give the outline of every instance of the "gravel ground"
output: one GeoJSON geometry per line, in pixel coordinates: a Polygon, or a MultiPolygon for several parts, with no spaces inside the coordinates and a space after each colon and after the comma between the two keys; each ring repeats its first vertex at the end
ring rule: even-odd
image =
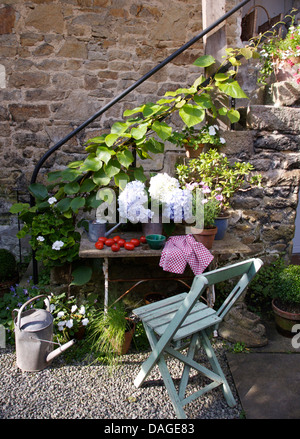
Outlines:
{"type": "MultiPolygon", "coordinates": [[[[92,364],[86,361],[67,363],[62,355],[54,360],[50,366],[39,372],[23,372],[17,367],[15,351],[11,347],[4,349],[0,349],[0,419],[176,419],[175,413],[157,367],[153,369],[147,381],[142,388],[136,389],[133,382],[140,369],[141,364],[148,357],[149,352],[137,353],[133,352],[123,356],[121,365],[111,374],[107,366],[97,363],[92,364]]],[[[233,409],[227,405],[220,386],[189,404],[185,408],[188,419],[239,419],[242,410],[227,363],[224,348],[220,341],[215,341],[214,346],[219,360],[238,405],[233,409]]],[[[190,389],[195,389],[209,382],[195,372],[190,389]]],[[[175,379],[180,377],[181,367],[176,360],[169,358],[168,362],[172,363],[172,375],[175,379]]],[[[203,364],[208,366],[201,350],[199,354],[203,360],[203,364]]]]}

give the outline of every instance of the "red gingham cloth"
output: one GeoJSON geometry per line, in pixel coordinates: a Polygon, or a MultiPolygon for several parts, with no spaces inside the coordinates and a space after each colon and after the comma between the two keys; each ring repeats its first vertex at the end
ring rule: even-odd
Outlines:
{"type": "Polygon", "coordinates": [[[192,235],[181,235],[179,236],[173,236],[168,239],[162,251],[159,266],[163,268],[164,271],[181,274],[184,272],[187,263],[189,264],[192,270],[195,275],[201,274],[207,267],[213,259],[213,255],[206,248],[202,243],[196,241],[192,235]]]}

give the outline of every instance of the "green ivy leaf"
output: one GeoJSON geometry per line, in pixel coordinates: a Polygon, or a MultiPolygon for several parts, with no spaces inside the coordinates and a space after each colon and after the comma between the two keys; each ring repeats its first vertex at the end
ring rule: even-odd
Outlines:
{"type": "Polygon", "coordinates": [[[91,279],[92,273],[92,268],[87,266],[80,266],[73,270],[72,272],[73,280],[70,285],[75,285],[80,286],[86,284],[91,279]]]}
{"type": "Polygon", "coordinates": [[[104,170],[105,174],[109,177],[113,177],[114,176],[120,172],[121,165],[120,164],[117,160],[111,159],[108,163],[104,165],[104,170]]]}
{"type": "Polygon", "coordinates": [[[56,205],[57,208],[63,213],[63,212],[67,212],[69,210],[71,202],[71,199],[69,198],[63,198],[63,199],[59,201],[56,205]]]}
{"type": "Polygon", "coordinates": [[[60,177],[61,179],[62,171],[52,171],[50,172],[49,173],[47,177],[48,181],[51,182],[58,180],[60,177]]]}
{"type": "Polygon", "coordinates": [[[231,109],[227,112],[227,116],[231,122],[231,123],[235,123],[239,121],[240,117],[240,115],[239,111],[231,109]]]}
{"type": "Polygon", "coordinates": [[[215,63],[215,58],[210,55],[205,55],[196,59],[193,65],[195,65],[199,67],[207,67],[215,63]]]}
{"type": "Polygon", "coordinates": [[[80,175],[80,171],[76,169],[73,169],[67,168],[61,172],[61,177],[63,180],[72,182],[72,181],[76,180],[76,178],[80,175]]]}
{"type": "Polygon", "coordinates": [[[152,128],[163,141],[164,139],[164,141],[168,139],[172,133],[172,128],[168,125],[166,123],[162,122],[155,121],[152,125],[152,128]]]}
{"type": "Polygon", "coordinates": [[[101,169],[103,163],[102,162],[101,158],[100,158],[94,154],[90,154],[88,158],[86,159],[80,169],[81,172],[91,171],[96,172],[100,169],[101,169]]]}
{"type": "Polygon", "coordinates": [[[134,169],[134,177],[135,179],[140,181],[145,182],[147,179],[144,173],[143,167],[141,166],[138,168],[134,169]]]}
{"type": "Polygon", "coordinates": [[[127,150],[122,151],[117,153],[117,158],[120,164],[127,168],[133,163],[134,159],[133,155],[132,155],[131,151],[127,150]]]}
{"type": "Polygon", "coordinates": [[[144,108],[144,105],[142,105],[142,106],[134,108],[135,109],[130,110],[128,109],[124,111],[123,116],[125,117],[130,116],[137,113],[142,112],[144,108]]]}
{"type": "Polygon", "coordinates": [[[230,82],[225,82],[218,85],[219,89],[224,93],[234,98],[248,98],[248,97],[245,93],[240,86],[237,81],[228,81],[230,82]]]}
{"type": "Polygon", "coordinates": [[[80,189],[80,191],[81,193],[86,192],[91,192],[96,186],[96,185],[91,179],[87,179],[81,184],[80,189]]]}
{"type": "Polygon", "coordinates": [[[78,212],[79,209],[84,207],[85,205],[85,198],[79,197],[77,197],[71,200],[70,206],[72,210],[74,213],[78,212]]]}
{"type": "Polygon", "coordinates": [[[131,130],[131,134],[133,138],[139,140],[137,139],[142,139],[145,135],[146,134],[148,125],[146,124],[142,124],[137,127],[132,128],[131,130]]]}
{"type": "Polygon", "coordinates": [[[92,178],[92,179],[97,186],[104,186],[108,185],[111,179],[109,176],[107,176],[103,169],[101,169],[95,173],[94,174],[92,178]]]}
{"type": "Polygon", "coordinates": [[[117,122],[112,125],[111,132],[113,134],[119,134],[119,135],[125,132],[127,129],[129,125],[127,123],[117,122]]]}
{"type": "Polygon", "coordinates": [[[111,159],[112,155],[115,155],[115,151],[106,147],[107,146],[99,146],[97,149],[96,153],[97,157],[105,163],[107,164],[110,159],[111,159]]]}
{"type": "Polygon", "coordinates": [[[96,193],[91,193],[86,199],[86,207],[87,207],[91,208],[96,209],[101,205],[103,201],[98,199],[96,193]]]}
{"type": "Polygon", "coordinates": [[[25,209],[28,210],[30,205],[27,203],[14,203],[16,204],[12,205],[9,211],[9,212],[13,214],[17,214],[21,212],[25,209]]]}
{"type": "Polygon", "coordinates": [[[144,143],[144,146],[151,152],[155,154],[158,153],[163,153],[164,151],[164,145],[162,142],[158,142],[156,139],[152,138],[149,139],[149,140],[144,143]]]}
{"type": "Polygon", "coordinates": [[[114,178],[115,184],[122,190],[124,190],[126,186],[130,179],[128,175],[129,174],[123,173],[125,172],[121,172],[114,176],[114,178]]]}
{"type": "Polygon", "coordinates": [[[32,195],[39,200],[43,200],[49,196],[47,188],[43,185],[39,183],[33,183],[29,185],[29,188],[28,188],[32,195]]]}
{"type": "Polygon", "coordinates": [[[107,146],[111,147],[120,136],[119,134],[108,134],[105,139],[105,142],[107,146]]]}
{"type": "Polygon", "coordinates": [[[193,126],[203,121],[205,116],[205,111],[197,106],[192,105],[190,104],[186,104],[179,110],[179,114],[185,124],[189,127],[193,126]]]}
{"type": "Polygon", "coordinates": [[[78,182],[71,182],[65,185],[64,186],[64,190],[65,194],[70,195],[72,195],[78,193],[80,189],[80,186],[78,182]]]}
{"type": "Polygon", "coordinates": [[[196,104],[199,106],[203,109],[207,109],[212,108],[213,104],[212,100],[209,94],[207,93],[203,93],[200,95],[195,95],[193,98],[196,104]]]}

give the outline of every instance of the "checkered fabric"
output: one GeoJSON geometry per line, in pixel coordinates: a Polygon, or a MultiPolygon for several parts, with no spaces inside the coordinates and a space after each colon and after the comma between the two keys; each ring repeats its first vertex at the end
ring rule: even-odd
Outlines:
{"type": "Polygon", "coordinates": [[[170,237],[167,241],[162,252],[159,265],[165,271],[180,274],[184,273],[184,271],[188,263],[195,275],[201,274],[207,267],[213,259],[213,255],[206,248],[202,243],[196,241],[193,235],[181,235],[170,237]]]}

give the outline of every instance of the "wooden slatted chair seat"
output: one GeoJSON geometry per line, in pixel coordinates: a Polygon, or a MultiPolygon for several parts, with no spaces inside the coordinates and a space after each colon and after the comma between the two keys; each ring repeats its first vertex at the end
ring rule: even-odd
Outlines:
{"type": "Polygon", "coordinates": [[[210,342],[209,336],[218,326],[260,268],[262,264],[262,260],[254,258],[212,271],[195,277],[189,292],[176,295],[158,302],[135,309],[133,313],[142,320],[152,351],[148,358],[143,364],[134,384],[138,387],[142,385],[154,366],[158,365],[169,395],[178,418],[187,418],[183,407],[190,402],[216,387],[222,385],[223,393],[228,404],[233,407],[236,403],[210,342]],[[220,282],[237,279],[235,286],[219,309],[215,310],[200,300],[208,287],[220,282]],[[185,398],[185,393],[191,367],[195,369],[213,382],[185,398]],[[175,386],[165,360],[165,354],[173,356],[185,364],[178,391],[175,386]],[[202,344],[211,366],[211,370],[196,362],[194,358],[197,350],[202,344]],[[186,356],[179,352],[181,346],[179,342],[188,338],[190,339],[186,356]]]}

